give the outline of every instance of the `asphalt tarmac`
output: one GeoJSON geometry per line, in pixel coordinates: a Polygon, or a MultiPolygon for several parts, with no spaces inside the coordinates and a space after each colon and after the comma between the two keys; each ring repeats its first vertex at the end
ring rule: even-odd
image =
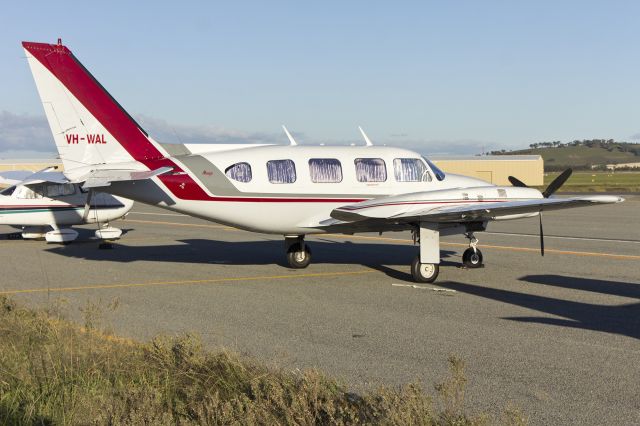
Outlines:
{"type": "MultiPolygon", "coordinates": [[[[640,424],[640,197],[634,195],[624,204],[545,213],[546,256],[539,256],[538,218],[490,224],[489,232],[478,234],[486,268],[471,270],[460,268],[461,256],[468,243],[462,236],[443,238],[440,277],[435,284],[413,285],[408,265],[417,252],[408,233],[315,236],[307,239],[313,251],[313,262],[305,271],[285,268],[282,237],[250,233],[138,204],[126,219],[112,224],[128,231],[112,250],[100,250],[92,237],[92,227],[84,226],[80,241],[66,246],[48,245],[44,241],[0,240],[4,271],[0,277],[0,292],[34,305],[63,304],[73,318],[82,321],[80,309],[90,302],[105,306],[102,321],[119,335],[144,340],[160,334],[198,333],[209,348],[230,348],[288,370],[316,367],[339,378],[354,390],[419,381],[430,389],[446,375],[448,355],[455,354],[467,361],[467,410],[497,413],[509,403],[520,407],[533,424],[640,424]],[[115,312],[105,309],[115,298],[119,303],[115,312]]],[[[0,227],[0,233],[12,232],[9,227],[0,227]]]]}

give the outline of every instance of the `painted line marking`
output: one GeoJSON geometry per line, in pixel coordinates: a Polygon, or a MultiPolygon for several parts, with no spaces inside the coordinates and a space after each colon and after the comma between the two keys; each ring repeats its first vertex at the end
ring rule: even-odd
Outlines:
{"type": "Polygon", "coordinates": [[[168,216],[183,217],[187,217],[189,216],[184,214],[170,213],[161,213],[143,212],[131,211],[127,214],[149,215],[158,216],[168,216]]]}
{"type": "MultiPolygon", "coordinates": [[[[594,252],[571,251],[545,248],[545,253],[552,253],[564,255],[603,257],[627,260],[640,260],[640,256],[636,255],[628,255],[594,252]]],[[[377,240],[404,243],[405,244],[413,244],[413,241],[408,241],[403,239],[384,237],[361,236],[351,235],[329,234],[321,234],[326,237],[350,239],[356,239],[377,240]]],[[[530,252],[539,252],[540,248],[534,248],[492,245],[482,244],[480,248],[489,248],[499,250],[508,250],[530,252]]],[[[440,245],[460,247],[468,247],[468,244],[463,243],[441,242],[440,245]]]]}
{"type": "MultiPolygon", "coordinates": [[[[590,252],[563,250],[545,248],[545,253],[551,253],[563,255],[568,255],[598,257],[602,257],[625,260],[640,260],[640,255],[629,255],[595,252],[590,252]]],[[[414,244],[409,240],[396,238],[367,236],[361,235],[325,234],[310,234],[309,237],[315,238],[328,237],[333,238],[384,241],[394,242],[404,244],[414,244]]],[[[190,224],[171,222],[136,220],[129,220],[130,222],[167,225],[194,227],[201,227],[228,230],[243,231],[239,229],[222,225],[190,224]]],[[[539,248],[517,247],[509,246],[489,245],[483,244],[480,248],[487,248],[499,250],[507,250],[529,252],[540,252],[539,248]]],[[[445,246],[464,247],[468,247],[468,244],[464,243],[441,242],[440,244],[445,246]]]]}
{"type": "MultiPolygon", "coordinates": [[[[563,236],[545,235],[544,238],[573,240],[604,242],[627,243],[636,244],[640,244],[640,240],[627,240],[615,239],[599,238],[579,237],[563,236]]],[[[539,238],[539,234],[521,234],[517,233],[495,232],[488,232],[484,231],[483,234],[491,235],[506,236],[521,236],[526,237],[539,238]]]]}
{"type": "Polygon", "coordinates": [[[98,284],[83,286],[48,288],[40,288],[13,290],[0,291],[0,295],[8,295],[51,292],[67,292],[100,289],[130,288],[160,286],[176,286],[206,284],[246,281],[273,280],[279,280],[318,277],[331,277],[361,275],[379,272],[374,270],[362,270],[360,271],[317,273],[290,275],[257,276],[249,277],[221,278],[198,280],[170,281],[145,282],[141,283],[98,284]]]}
{"type": "Polygon", "coordinates": [[[161,221],[140,220],[132,219],[125,219],[125,222],[137,223],[156,224],[177,226],[188,227],[198,227],[218,229],[227,230],[231,230],[242,231],[239,229],[223,225],[194,224],[186,223],[169,222],[161,221]]]}
{"type": "Polygon", "coordinates": [[[392,286],[399,287],[409,287],[415,289],[428,290],[436,292],[451,293],[457,293],[457,290],[441,288],[433,287],[422,286],[413,284],[405,284],[393,283],[392,286]]]}

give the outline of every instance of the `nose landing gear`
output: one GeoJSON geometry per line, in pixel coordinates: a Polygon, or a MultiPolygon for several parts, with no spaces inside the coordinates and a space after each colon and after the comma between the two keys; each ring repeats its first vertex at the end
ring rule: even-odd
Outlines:
{"type": "Polygon", "coordinates": [[[478,240],[471,231],[467,233],[465,233],[465,237],[469,239],[469,248],[465,250],[462,257],[463,261],[463,265],[468,268],[479,268],[483,266],[483,256],[481,251],[477,248],[478,240]]]}

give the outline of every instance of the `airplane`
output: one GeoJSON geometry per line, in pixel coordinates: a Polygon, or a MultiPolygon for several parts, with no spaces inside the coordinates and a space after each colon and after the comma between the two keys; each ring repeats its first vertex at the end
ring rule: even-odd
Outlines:
{"type": "Polygon", "coordinates": [[[109,222],[125,216],[132,207],[134,201],[104,193],[90,194],[88,190],[84,190],[79,183],[70,183],[63,174],[51,167],[36,172],[20,170],[0,173],[0,184],[9,186],[0,192],[0,225],[8,225],[21,229],[21,238],[26,239],[44,239],[49,243],[69,243],[78,238],[78,232],[69,227],[74,225],[98,223],[99,227],[95,232],[96,237],[102,240],[110,241],[118,239],[122,233],[120,229],[110,226],[109,222]]]}
{"type": "MultiPolygon", "coordinates": [[[[365,134],[366,146],[306,146],[297,144],[286,130],[291,145],[255,144],[170,144],[157,142],[135,121],[59,40],[57,44],[22,42],[65,171],[64,175],[70,183],[84,182],[82,188],[94,188],[147,204],[246,230],[284,236],[287,265],[292,268],[306,268],[311,262],[311,251],[304,237],[312,234],[402,231],[410,230],[419,246],[418,254],[411,263],[411,275],[416,282],[434,282],[439,274],[440,236],[459,234],[469,239],[469,248],[463,253],[463,264],[470,268],[482,267],[483,257],[474,233],[485,230],[489,221],[539,216],[543,211],[624,202],[621,196],[600,195],[558,198],[551,196],[569,178],[570,170],[562,174],[543,192],[529,187],[513,176],[511,186],[497,186],[478,179],[444,172],[428,159],[413,151],[394,147],[374,146],[365,134]]],[[[544,256],[542,223],[540,219],[541,252],[544,256]]]]}

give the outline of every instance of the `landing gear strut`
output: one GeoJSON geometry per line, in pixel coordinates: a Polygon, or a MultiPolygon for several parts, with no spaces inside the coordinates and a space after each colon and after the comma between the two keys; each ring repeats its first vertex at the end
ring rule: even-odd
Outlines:
{"type": "Polygon", "coordinates": [[[306,268],[311,263],[311,250],[304,240],[304,235],[300,236],[294,237],[285,237],[286,255],[289,267],[296,269],[306,268]]]}
{"type": "Polygon", "coordinates": [[[437,224],[421,222],[420,228],[414,230],[414,241],[419,242],[420,248],[420,254],[411,262],[411,274],[415,282],[424,283],[432,283],[437,279],[439,272],[440,255],[439,236],[439,229],[437,224]]]}
{"type": "Polygon", "coordinates": [[[472,232],[469,232],[464,235],[469,239],[469,248],[465,250],[462,257],[464,266],[468,268],[479,268],[483,266],[483,256],[481,251],[477,248],[478,240],[473,234],[472,232]]]}

